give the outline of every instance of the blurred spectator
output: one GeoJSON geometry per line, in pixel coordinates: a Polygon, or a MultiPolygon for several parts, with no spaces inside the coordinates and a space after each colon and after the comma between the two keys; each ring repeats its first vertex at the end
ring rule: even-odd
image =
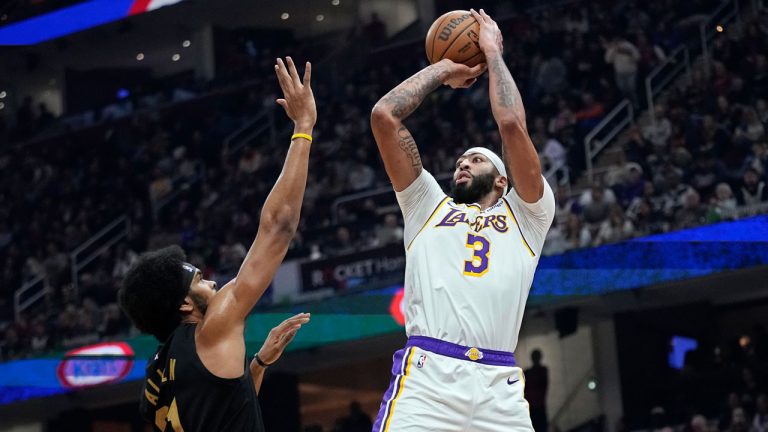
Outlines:
{"type": "Polygon", "coordinates": [[[554,95],[564,90],[567,85],[567,69],[561,58],[556,55],[554,51],[547,53],[546,57],[539,66],[536,75],[536,83],[538,88],[546,95],[554,95]]]}
{"type": "Polygon", "coordinates": [[[730,215],[736,210],[737,204],[736,198],[734,196],[731,187],[726,183],[719,183],[715,189],[715,193],[711,201],[711,209],[710,214],[707,219],[714,222],[724,219],[726,215],[730,215]]]}
{"type": "Polygon", "coordinates": [[[360,403],[356,401],[352,401],[349,406],[349,415],[341,420],[339,429],[338,427],[338,432],[369,432],[372,430],[373,426],[371,419],[362,409],[360,403]]]}
{"type": "Polygon", "coordinates": [[[607,219],[610,211],[611,204],[615,203],[616,199],[613,192],[599,185],[595,185],[586,193],[582,197],[580,204],[583,209],[583,214],[585,222],[592,224],[598,224],[607,219]]]}
{"type": "Polygon", "coordinates": [[[357,246],[353,243],[350,231],[347,227],[341,226],[336,230],[336,234],[333,240],[326,246],[325,252],[329,255],[343,255],[350,254],[357,251],[357,246]]]}
{"type": "Polygon", "coordinates": [[[605,51],[605,61],[613,66],[616,85],[624,97],[628,98],[635,107],[639,107],[639,102],[636,89],[637,83],[638,64],[640,59],[640,53],[635,45],[619,35],[615,35],[604,45],[605,51]]]}
{"type": "Polygon", "coordinates": [[[583,129],[590,129],[596,125],[603,116],[605,112],[604,106],[599,102],[595,100],[594,96],[590,93],[582,93],[582,108],[577,111],[574,115],[574,119],[579,122],[583,129]]]}
{"type": "Polygon", "coordinates": [[[643,138],[649,141],[656,146],[665,146],[667,145],[672,133],[672,125],[670,121],[666,116],[664,105],[657,105],[655,108],[655,120],[646,126],[643,130],[643,138]]]}
{"type": "Polygon", "coordinates": [[[730,426],[730,432],[748,432],[750,429],[750,425],[747,420],[747,415],[744,409],[740,407],[737,407],[732,410],[730,426]]]}
{"type": "Polygon", "coordinates": [[[695,415],[691,420],[690,424],[690,428],[691,432],[709,432],[707,425],[707,419],[702,415],[695,415]]]}
{"type": "Polygon", "coordinates": [[[683,196],[683,206],[676,212],[674,226],[675,229],[684,229],[700,225],[704,223],[706,219],[706,209],[702,206],[699,193],[693,189],[689,189],[683,196]]]}
{"type": "Polygon", "coordinates": [[[748,167],[743,174],[742,180],[736,190],[737,203],[741,206],[753,206],[768,201],[768,189],[764,181],[760,179],[759,173],[754,168],[748,167]]]}
{"type": "Polygon", "coordinates": [[[386,30],[386,24],[382,21],[377,13],[373,12],[370,17],[370,21],[365,26],[364,33],[370,45],[374,47],[380,46],[386,38],[387,31],[386,30]]]}
{"type": "Polygon", "coordinates": [[[753,421],[752,426],[751,432],[768,432],[768,397],[764,392],[758,395],[756,402],[756,410],[753,421]]]}
{"type": "Polygon", "coordinates": [[[389,213],[384,218],[384,224],[376,229],[376,244],[380,246],[391,244],[399,243],[403,241],[403,228],[398,223],[398,219],[397,215],[393,213],[389,213]]]}
{"type": "Polygon", "coordinates": [[[223,243],[219,248],[219,261],[218,270],[223,273],[226,274],[236,273],[247,254],[247,250],[245,246],[235,238],[234,234],[230,232],[223,243]]]}
{"type": "Polygon", "coordinates": [[[536,432],[549,432],[546,405],[546,399],[549,381],[548,368],[541,363],[543,356],[539,349],[534,349],[531,353],[532,366],[524,371],[525,380],[525,399],[529,402],[531,420],[533,427],[536,432]]]}

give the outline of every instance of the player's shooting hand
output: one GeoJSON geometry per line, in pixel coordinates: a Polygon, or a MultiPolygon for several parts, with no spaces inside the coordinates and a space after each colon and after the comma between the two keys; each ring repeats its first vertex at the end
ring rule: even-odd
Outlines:
{"type": "Polygon", "coordinates": [[[282,354],[286,346],[291,342],[302,325],[307,324],[310,320],[310,313],[301,313],[287,319],[272,329],[269,333],[267,338],[258,353],[260,359],[266,363],[271,364],[278,360],[282,354]]]}
{"type": "Polygon", "coordinates": [[[276,101],[280,105],[284,108],[287,114],[294,122],[298,126],[306,128],[310,128],[314,126],[317,118],[316,107],[314,98],[310,83],[311,77],[311,64],[307,61],[303,77],[301,80],[291,57],[286,57],[285,64],[281,58],[276,59],[275,71],[284,96],[276,101]]]}
{"type": "Polygon", "coordinates": [[[480,48],[487,57],[492,53],[498,52],[499,53],[503,52],[503,38],[497,23],[482,9],[478,12],[473,9],[469,10],[480,25],[479,44],[480,48]]]}
{"type": "Polygon", "coordinates": [[[458,88],[468,88],[477,81],[477,77],[486,71],[487,67],[486,63],[481,63],[473,67],[470,67],[460,63],[456,63],[447,58],[440,61],[448,70],[448,75],[443,83],[455,89],[458,88]]]}

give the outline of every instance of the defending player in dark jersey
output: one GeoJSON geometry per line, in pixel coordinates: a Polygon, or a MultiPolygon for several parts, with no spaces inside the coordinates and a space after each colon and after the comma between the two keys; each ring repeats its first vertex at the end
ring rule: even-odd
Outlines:
{"type": "Polygon", "coordinates": [[[311,67],[308,62],[302,80],[289,56],[286,63],[278,59],[275,69],[284,97],[277,100],[294,122],[294,133],[281,174],[263,206],[257,235],[236,277],[218,291],[215,282],[203,280],[201,271],[186,262],[183,250],[175,246],[143,254],[129,272],[119,294],[120,304],[139,330],[153,335],[163,343],[147,368],[141,403],[142,415],[152,424],[155,431],[264,431],[257,396],[266,367],[277,359],[301,326],[309,321],[309,314],[296,315],[272,329],[264,345],[247,368],[244,334],[246,318],[269,284],[282,261],[298,225],[307,176],[312,131],[316,120],[316,106],[310,85],[311,67]]]}

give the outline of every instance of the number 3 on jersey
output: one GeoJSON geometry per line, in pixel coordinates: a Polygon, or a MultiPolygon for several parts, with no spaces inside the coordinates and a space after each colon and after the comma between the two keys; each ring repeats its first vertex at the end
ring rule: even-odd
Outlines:
{"type": "Polygon", "coordinates": [[[472,259],[468,261],[464,261],[464,275],[476,277],[480,277],[487,273],[489,266],[490,242],[486,237],[469,233],[468,232],[467,237],[466,247],[473,250],[473,254],[472,259]]]}

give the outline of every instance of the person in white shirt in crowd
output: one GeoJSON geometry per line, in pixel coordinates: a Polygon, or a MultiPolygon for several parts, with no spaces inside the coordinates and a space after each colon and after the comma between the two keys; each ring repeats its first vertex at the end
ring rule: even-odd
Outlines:
{"type": "Polygon", "coordinates": [[[638,65],[640,60],[640,55],[639,51],[635,45],[619,35],[614,35],[611,40],[604,43],[605,53],[604,57],[606,62],[613,65],[614,69],[616,85],[624,97],[628,98],[635,107],[639,107],[639,103],[636,89],[638,65]]]}

